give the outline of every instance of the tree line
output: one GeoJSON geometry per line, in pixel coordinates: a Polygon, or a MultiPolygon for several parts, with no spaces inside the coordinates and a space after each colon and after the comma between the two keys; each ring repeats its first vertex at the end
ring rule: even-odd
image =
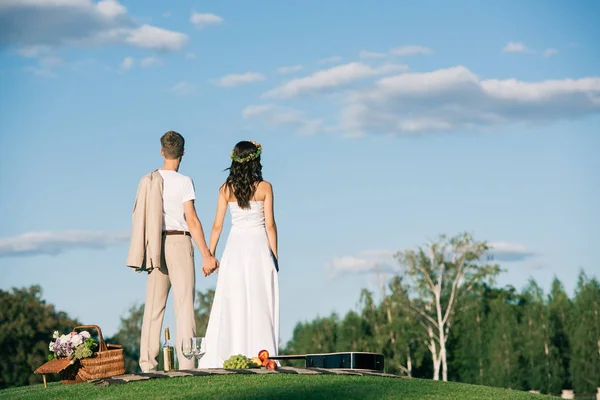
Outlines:
{"type": "Polygon", "coordinates": [[[360,296],[358,308],[341,317],[335,314],[296,324],[292,337],[283,350],[291,354],[346,351],[363,351],[384,353],[387,372],[414,377],[447,380],[524,390],[534,390],[550,394],[560,394],[563,389],[574,389],[577,394],[595,393],[600,384],[600,283],[580,272],[574,296],[570,298],[559,280],[555,278],[547,295],[533,279],[520,291],[511,286],[498,287],[493,284],[502,269],[494,263],[486,243],[476,241],[467,233],[449,238],[442,236],[436,241],[416,249],[397,253],[395,257],[405,272],[392,278],[379,294],[363,289],[360,296]]]}
{"type": "MultiPolygon", "coordinates": [[[[570,298],[557,278],[547,294],[532,280],[520,291],[511,286],[497,287],[494,279],[503,271],[491,256],[486,242],[476,241],[470,234],[465,233],[450,237],[441,236],[436,240],[418,248],[397,253],[395,258],[403,267],[403,273],[395,276],[377,294],[365,289],[360,292],[358,307],[341,317],[336,314],[297,323],[291,340],[280,349],[283,354],[300,354],[345,351],[362,351],[384,353],[386,372],[413,377],[447,380],[524,390],[538,390],[543,393],[558,394],[564,389],[574,389],[577,394],[594,393],[600,385],[600,282],[580,272],[574,296],[570,298]]],[[[67,331],[80,323],[45,303],[39,285],[24,289],[0,290],[0,347],[3,355],[0,359],[0,388],[37,383],[41,380],[32,371],[43,363],[48,352],[48,343],[54,330],[67,331]]],[[[118,332],[106,342],[123,344],[127,372],[137,372],[143,310],[143,305],[134,305],[121,319],[118,332]]],[[[215,291],[197,292],[195,310],[198,335],[203,336],[215,291]]]]}

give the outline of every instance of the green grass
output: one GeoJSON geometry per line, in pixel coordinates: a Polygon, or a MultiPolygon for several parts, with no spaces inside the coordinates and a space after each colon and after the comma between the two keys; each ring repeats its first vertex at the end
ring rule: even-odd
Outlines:
{"type": "Polygon", "coordinates": [[[437,399],[508,399],[513,400],[550,398],[525,392],[455,383],[416,379],[401,379],[359,376],[267,374],[263,375],[236,375],[202,376],[157,379],[141,382],[133,382],[111,386],[101,387],[86,383],[71,385],[52,383],[45,389],[42,384],[18,388],[7,389],[0,391],[0,398],[13,399],[159,399],[262,399],[437,399]]]}

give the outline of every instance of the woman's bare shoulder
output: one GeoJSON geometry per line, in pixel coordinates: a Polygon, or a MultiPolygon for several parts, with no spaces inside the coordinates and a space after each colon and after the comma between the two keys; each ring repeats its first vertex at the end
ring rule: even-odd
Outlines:
{"type": "Polygon", "coordinates": [[[266,196],[272,193],[272,188],[271,184],[267,181],[262,181],[257,184],[256,189],[254,196],[254,199],[261,201],[265,200],[266,196]]]}
{"type": "Polygon", "coordinates": [[[272,190],[272,184],[269,182],[265,180],[264,180],[260,182],[259,183],[257,187],[258,190],[272,190]]]}

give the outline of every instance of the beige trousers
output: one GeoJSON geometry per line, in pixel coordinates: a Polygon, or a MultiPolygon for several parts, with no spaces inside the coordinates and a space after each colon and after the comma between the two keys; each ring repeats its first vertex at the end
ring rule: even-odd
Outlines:
{"type": "Polygon", "coordinates": [[[144,313],[142,327],[140,350],[140,367],[143,372],[153,371],[157,370],[158,362],[158,356],[162,346],[161,335],[164,316],[169,291],[172,285],[173,290],[176,326],[176,332],[175,341],[171,336],[171,343],[175,348],[179,364],[179,369],[195,369],[195,359],[187,360],[183,355],[181,349],[181,341],[195,336],[196,331],[194,311],[195,281],[194,248],[191,238],[185,235],[169,235],[163,237],[161,269],[155,268],[148,275],[144,313]]]}

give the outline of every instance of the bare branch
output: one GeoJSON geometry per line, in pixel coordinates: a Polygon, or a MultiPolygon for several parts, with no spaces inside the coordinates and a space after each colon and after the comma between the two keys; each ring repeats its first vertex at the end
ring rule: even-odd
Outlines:
{"type": "Polygon", "coordinates": [[[450,315],[456,295],[458,288],[459,281],[462,279],[462,271],[459,271],[452,285],[452,289],[451,294],[445,314],[442,321],[442,325],[446,323],[450,315]]]}
{"type": "Polygon", "coordinates": [[[409,307],[414,311],[418,312],[419,314],[425,318],[433,325],[438,328],[439,328],[439,326],[437,322],[423,311],[419,308],[413,305],[409,302],[408,303],[409,307]]]}
{"type": "Polygon", "coordinates": [[[452,284],[452,289],[451,294],[445,314],[443,318],[443,324],[446,323],[451,313],[452,308],[458,289],[459,284],[463,277],[463,273],[464,265],[466,261],[468,249],[465,249],[462,253],[458,260],[459,264],[456,264],[457,253],[455,251],[453,254],[453,262],[457,268],[457,273],[455,278],[452,284]]]}

